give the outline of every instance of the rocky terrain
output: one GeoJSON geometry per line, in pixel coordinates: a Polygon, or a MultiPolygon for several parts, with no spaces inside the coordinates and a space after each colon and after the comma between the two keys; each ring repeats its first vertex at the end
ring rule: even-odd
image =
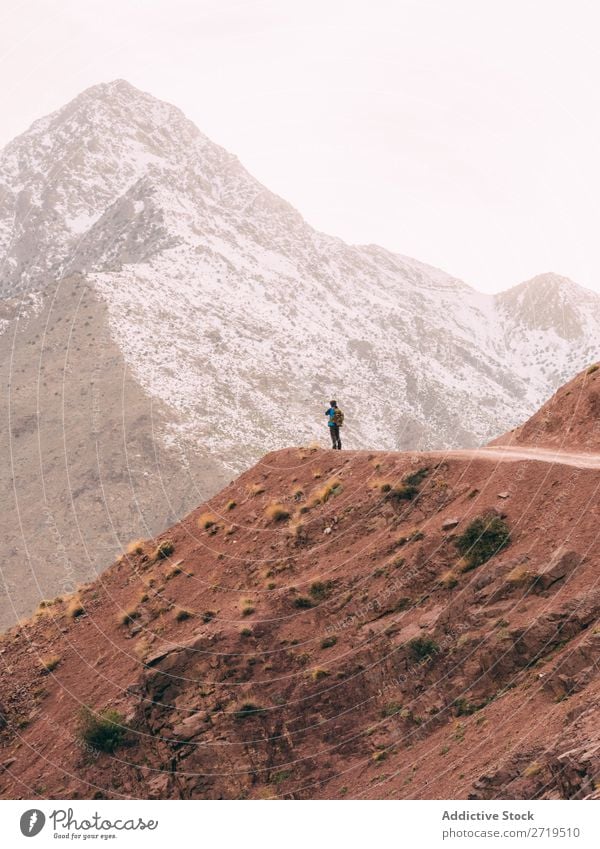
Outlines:
{"type": "Polygon", "coordinates": [[[73,581],[93,578],[124,544],[123,534],[154,535],[274,448],[326,439],[322,405],[335,393],[346,412],[345,445],[354,449],[411,450],[477,446],[526,419],[559,385],[599,356],[600,297],[555,274],[545,274],[494,297],[481,294],[444,272],[373,245],[351,246],[312,229],[292,207],[256,181],[233,156],[208,139],[178,110],[120,80],[90,88],[57,112],[41,119],[0,152],[0,337],[2,404],[0,494],[5,544],[0,591],[0,629],[32,611],[43,596],[63,592],[73,581]]]}
{"type": "MultiPolygon", "coordinates": [[[[105,573],[70,597],[47,599],[30,621],[8,632],[2,640],[0,793],[2,797],[101,798],[598,798],[600,765],[598,710],[600,704],[598,551],[600,456],[595,468],[578,468],[572,454],[529,456],[523,436],[520,460],[502,450],[407,453],[292,448],[272,453],[167,532],[132,544],[105,573]]],[[[559,394],[562,421],[568,424],[560,450],[571,453],[570,436],[595,425],[593,400],[600,384],[600,369],[587,369],[559,394]]],[[[542,411],[520,432],[524,435],[546,415],[542,411]]]]}
{"type": "Polygon", "coordinates": [[[587,369],[574,380],[559,389],[530,420],[494,441],[494,445],[516,446],[523,445],[551,448],[559,450],[566,445],[572,450],[587,452],[600,452],[600,388],[597,382],[598,365],[594,364],[587,369]]]}

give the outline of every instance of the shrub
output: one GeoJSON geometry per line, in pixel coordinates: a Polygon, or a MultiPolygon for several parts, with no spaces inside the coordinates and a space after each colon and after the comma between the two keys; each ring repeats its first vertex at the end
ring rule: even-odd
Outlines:
{"type": "Polygon", "coordinates": [[[589,375],[595,372],[600,368],[600,364],[593,364],[588,368],[586,373],[589,375]]]}
{"type": "Polygon", "coordinates": [[[322,638],[321,645],[321,649],[327,649],[336,645],[337,641],[337,637],[333,636],[322,638]]]}
{"type": "Polygon", "coordinates": [[[406,500],[411,500],[419,493],[418,487],[407,483],[403,483],[391,487],[387,494],[388,498],[399,501],[406,500]]]}
{"type": "Polygon", "coordinates": [[[242,610],[241,611],[241,615],[245,617],[250,615],[255,612],[255,608],[250,600],[246,600],[243,604],[242,610]]]}
{"type": "Polygon", "coordinates": [[[181,565],[181,561],[178,563],[173,565],[168,571],[165,575],[165,580],[169,580],[173,578],[182,573],[183,570],[181,565]]]}
{"type": "Polygon", "coordinates": [[[321,668],[316,668],[311,671],[311,677],[313,681],[317,681],[321,680],[325,677],[329,676],[329,672],[321,668]]]}
{"type": "Polygon", "coordinates": [[[94,749],[111,753],[123,743],[127,731],[123,717],[117,710],[107,709],[98,714],[85,706],[80,712],[79,727],[79,736],[81,740],[94,749]]]}
{"type": "Polygon", "coordinates": [[[144,540],[140,539],[136,539],[129,543],[126,549],[126,553],[129,555],[139,555],[143,553],[144,549],[144,540]]]}
{"type": "Polygon", "coordinates": [[[190,611],[186,609],[182,608],[178,608],[175,613],[175,619],[178,623],[186,620],[192,618],[194,614],[190,611]]]}
{"type": "Polygon", "coordinates": [[[69,617],[73,619],[77,618],[85,613],[85,610],[82,602],[79,596],[75,596],[70,602],[67,608],[67,613],[69,617]]]}
{"type": "Polygon", "coordinates": [[[265,492],[265,488],[261,483],[256,483],[249,486],[248,489],[248,493],[250,497],[254,497],[261,494],[265,492]]]}
{"type": "Polygon", "coordinates": [[[217,517],[213,513],[205,512],[200,515],[198,519],[198,525],[201,529],[208,530],[213,527],[217,525],[217,517]]]}
{"type": "Polygon", "coordinates": [[[402,711],[402,705],[396,702],[389,702],[382,710],[382,716],[387,717],[394,716],[402,711]]]}
{"type": "Polygon", "coordinates": [[[283,770],[274,774],[273,775],[271,781],[275,784],[279,784],[289,779],[293,774],[292,770],[283,770]]]}
{"type": "Polygon", "coordinates": [[[322,601],[329,597],[333,585],[331,581],[324,582],[318,581],[311,584],[309,591],[312,598],[318,601],[322,601]]]}
{"type": "Polygon", "coordinates": [[[54,671],[60,663],[61,659],[59,655],[55,654],[40,658],[40,664],[43,671],[50,672],[54,671]]]}
{"type": "Polygon", "coordinates": [[[522,773],[523,777],[531,777],[537,775],[541,772],[543,768],[541,764],[537,761],[533,761],[524,769],[522,773]]]}
{"type": "Polygon", "coordinates": [[[129,624],[131,623],[140,616],[140,613],[136,607],[132,606],[132,607],[126,609],[121,612],[118,617],[118,622],[123,625],[129,624]]]}
{"type": "Polygon", "coordinates": [[[455,539],[455,544],[465,561],[465,571],[478,567],[505,548],[510,544],[510,531],[506,523],[498,516],[491,514],[479,517],[473,520],[462,534],[455,539]]]}
{"type": "Polygon", "coordinates": [[[295,540],[299,541],[305,536],[306,530],[306,525],[302,519],[296,519],[288,525],[288,532],[290,537],[295,540]]]}
{"type": "Polygon", "coordinates": [[[257,716],[265,712],[265,709],[251,702],[246,702],[234,711],[234,717],[238,720],[243,720],[253,716],[257,716]]]}
{"type": "Polygon", "coordinates": [[[424,660],[432,657],[439,652],[439,647],[435,641],[431,638],[426,636],[424,637],[416,637],[409,641],[409,646],[414,657],[418,660],[424,660]]]}
{"type": "Polygon", "coordinates": [[[443,588],[448,589],[452,589],[457,585],[458,581],[457,577],[454,571],[451,569],[443,573],[440,579],[440,584],[443,588]]]}
{"type": "Polygon", "coordinates": [[[456,710],[456,716],[467,716],[471,715],[477,711],[477,706],[473,704],[463,697],[461,697],[454,700],[453,704],[456,710]]]}
{"type": "Polygon", "coordinates": [[[374,477],[369,481],[368,485],[369,489],[373,490],[377,490],[382,493],[386,493],[390,491],[392,487],[392,482],[387,479],[380,477],[374,477]]]}
{"type": "Polygon", "coordinates": [[[156,560],[165,559],[171,555],[174,551],[174,543],[170,540],[163,540],[158,546],[155,552],[154,556],[156,560]]]}
{"type": "Polygon", "coordinates": [[[313,601],[309,598],[304,596],[299,596],[294,599],[293,603],[294,607],[301,609],[305,609],[312,608],[314,605],[313,601]]]}
{"type": "Polygon", "coordinates": [[[215,612],[211,610],[206,610],[202,615],[202,621],[206,624],[210,622],[211,620],[215,618],[216,614],[215,612]]]}
{"type": "Polygon", "coordinates": [[[507,575],[506,580],[507,583],[517,586],[535,583],[539,576],[537,573],[523,565],[518,565],[507,575]]]}
{"type": "Polygon", "coordinates": [[[283,505],[276,503],[274,503],[268,506],[265,512],[268,521],[277,522],[281,522],[290,518],[290,511],[283,505]]]}
{"type": "Polygon", "coordinates": [[[336,479],[331,479],[312,494],[310,501],[310,506],[312,507],[324,504],[328,501],[330,497],[337,495],[341,492],[343,488],[340,480],[336,479]]]}
{"type": "Polygon", "coordinates": [[[226,506],[226,510],[230,511],[234,509],[237,505],[237,503],[235,500],[231,500],[227,502],[226,506]]]}
{"type": "Polygon", "coordinates": [[[246,638],[252,636],[252,629],[248,628],[242,628],[240,632],[240,636],[246,638]]]}
{"type": "Polygon", "coordinates": [[[427,475],[429,474],[429,467],[423,467],[418,470],[405,476],[402,481],[409,486],[419,486],[427,475]]]}

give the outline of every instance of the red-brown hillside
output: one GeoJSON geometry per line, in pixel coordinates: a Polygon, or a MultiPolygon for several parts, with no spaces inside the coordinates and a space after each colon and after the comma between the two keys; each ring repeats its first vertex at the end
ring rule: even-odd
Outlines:
{"type": "Polygon", "coordinates": [[[492,442],[491,445],[523,445],[545,447],[566,450],[576,450],[593,452],[600,451],[600,365],[594,364],[559,389],[527,422],[492,442]]]}
{"type": "Polygon", "coordinates": [[[597,798],[600,763],[600,678],[598,671],[600,588],[598,584],[599,472],[540,461],[500,461],[492,456],[461,457],[290,449],[272,454],[162,536],[136,546],[75,598],[47,602],[32,620],[4,635],[1,646],[0,793],[2,797],[299,798],[597,798]],[[129,731],[111,753],[81,742],[79,716],[82,706],[119,711],[129,731]],[[458,545],[470,529],[471,545],[458,545]]]}

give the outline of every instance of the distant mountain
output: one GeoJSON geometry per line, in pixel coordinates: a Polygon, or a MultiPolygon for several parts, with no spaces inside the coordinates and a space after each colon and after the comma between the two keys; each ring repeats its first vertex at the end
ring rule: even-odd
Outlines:
{"type": "MultiPolygon", "coordinates": [[[[29,383],[42,373],[50,396],[65,399],[63,424],[67,443],[74,416],[93,416],[90,406],[79,407],[70,389],[74,378],[90,387],[89,369],[101,362],[103,380],[116,387],[125,375],[154,416],[141,420],[121,401],[122,426],[129,438],[145,436],[174,473],[169,488],[136,486],[130,493],[135,509],[150,517],[151,532],[271,449],[325,439],[323,405],[335,394],[346,414],[344,445],[388,450],[477,445],[523,421],[562,382],[599,356],[600,297],[564,279],[548,274],[493,298],[430,266],[374,246],[353,246],[313,230],[295,209],[257,182],[233,156],[209,140],[178,110],[120,80],[90,88],[54,114],[39,120],[0,153],[0,292],[3,296],[6,414],[18,395],[20,416],[31,416],[31,449],[23,447],[23,464],[36,463],[37,429],[46,415],[29,383]],[[68,362],[48,353],[45,319],[52,320],[58,352],[70,344],[69,328],[79,326],[86,345],[69,348],[68,362]],[[114,356],[94,358],[95,344],[114,345],[114,356]],[[79,310],[82,297],[88,301],[89,314],[79,310]]],[[[99,527],[110,525],[111,484],[105,480],[97,506],[76,519],[94,543],[99,527]]],[[[80,495],[69,498],[73,476],[67,464],[51,464],[44,477],[75,511],[80,495]]],[[[92,428],[88,426],[73,468],[93,486],[96,451],[92,428]]],[[[24,480],[16,487],[5,481],[10,509],[32,494],[24,480]]],[[[91,553],[77,569],[86,576],[107,558],[91,553]]],[[[112,428],[117,407],[103,425],[103,406],[93,414],[96,428],[112,428]]],[[[6,566],[14,585],[24,547],[15,544],[14,566],[6,566]]],[[[122,463],[132,463],[132,452],[126,451],[122,463]]]]}

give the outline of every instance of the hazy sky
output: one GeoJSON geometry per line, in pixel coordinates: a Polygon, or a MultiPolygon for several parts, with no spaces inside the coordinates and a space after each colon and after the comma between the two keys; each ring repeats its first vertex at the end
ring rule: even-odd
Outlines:
{"type": "Polygon", "coordinates": [[[259,180],[291,202],[315,227],[353,242],[372,242],[434,264],[481,289],[495,291],[550,269],[600,291],[600,52],[598,45],[600,5],[592,0],[269,0],[17,0],[2,0],[0,7],[0,144],[6,143],[38,117],[61,106],[87,86],[119,77],[181,107],[202,131],[234,153],[259,180]]]}

